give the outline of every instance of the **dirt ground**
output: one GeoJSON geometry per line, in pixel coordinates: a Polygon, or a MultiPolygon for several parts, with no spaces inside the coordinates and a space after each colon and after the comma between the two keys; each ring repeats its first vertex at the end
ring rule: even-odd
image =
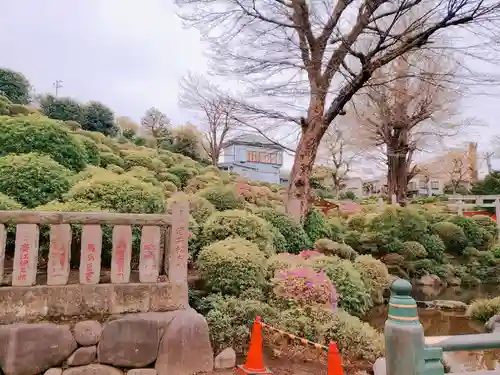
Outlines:
{"type": "MultiPolygon", "coordinates": [[[[273,360],[266,360],[266,364],[273,374],[274,375],[327,375],[327,367],[320,364],[310,363],[291,363],[285,360],[271,359],[273,360]]],[[[209,373],[203,375],[233,375],[237,373],[233,370],[227,371],[217,371],[209,373]]]]}

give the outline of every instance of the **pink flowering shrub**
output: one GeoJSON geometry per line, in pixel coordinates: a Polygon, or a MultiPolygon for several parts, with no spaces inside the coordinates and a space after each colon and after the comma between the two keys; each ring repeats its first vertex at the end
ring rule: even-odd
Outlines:
{"type": "Polygon", "coordinates": [[[299,256],[306,260],[316,256],[320,256],[323,255],[319,252],[315,250],[304,250],[299,253],[299,256]]]}
{"type": "Polygon", "coordinates": [[[280,271],[272,281],[274,286],[273,291],[276,301],[282,303],[289,304],[290,302],[295,303],[301,306],[316,305],[320,305],[328,307],[335,310],[337,306],[337,295],[335,287],[325,273],[321,272],[316,272],[313,268],[306,267],[304,268],[294,268],[280,271]]]}

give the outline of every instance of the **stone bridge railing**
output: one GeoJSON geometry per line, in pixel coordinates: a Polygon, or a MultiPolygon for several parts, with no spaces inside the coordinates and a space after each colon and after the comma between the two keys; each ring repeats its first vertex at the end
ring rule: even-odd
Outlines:
{"type": "MultiPolygon", "coordinates": [[[[424,337],[424,329],[419,320],[416,301],[410,296],[412,289],[411,284],[405,280],[399,279],[392,284],[388,316],[385,326],[386,357],[378,360],[374,366],[374,375],[444,375],[444,369],[442,358],[444,352],[491,349],[500,348],[500,333],[473,334],[454,336],[438,336],[424,337]]],[[[498,374],[498,370],[491,371],[478,371],[459,374],[489,375],[498,374]]]]}
{"type": "Polygon", "coordinates": [[[187,203],[177,203],[172,207],[171,214],[137,214],[54,212],[12,211],[0,211],[0,286],[0,310],[0,320],[3,324],[31,318],[93,314],[115,314],[131,312],[167,311],[188,308],[188,288],[187,281],[189,208],[187,203]],[[37,286],[40,228],[43,224],[50,226],[50,241],[47,266],[47,282],[37,286]],[[102,225],[113,225],[112,238],[110,282],[101,283],[102,225]],[[72,235],[72,224],[81,225],[81,240],[79,269],[76,280],[69,279],[72,235]],[[11,278],[11,282],[6,282],[6,276],[4,272],[7,231],[10,225],[15,226],[15,247],[11,278]],[[138,280],[131,283],[132,237],[132,226],[141,226],[138,280]],[[164,268],[168,276],[160,282],[158,277],[164,268]]]}

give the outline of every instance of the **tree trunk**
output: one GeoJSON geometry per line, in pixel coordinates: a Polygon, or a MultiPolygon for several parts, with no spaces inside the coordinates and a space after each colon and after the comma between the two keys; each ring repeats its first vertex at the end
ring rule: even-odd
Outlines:
{"type": "Polygon", "coordinates": [[[307,125],[302,131],[296,151],[293,166],[291,172],[287,194],[286,211],[291,216],[298,222],[302,222],[308,210],[308,203],[310,196],[310,177],[316,157],[319,144],[324,133],[323,120],[321,118],[308,121],[307,125]]]}
{"type": "Polygon", "coordinates": [[[388,188],[388,196],[390,200],[393,194],[395,194],[398,203],[404,201],[406,198],[407,192],[408,176],[407,153],[400,150],[398,152],[394,152],[394,148],[390,147],[387,152],[388,166],[387,180],[388,188]]]}

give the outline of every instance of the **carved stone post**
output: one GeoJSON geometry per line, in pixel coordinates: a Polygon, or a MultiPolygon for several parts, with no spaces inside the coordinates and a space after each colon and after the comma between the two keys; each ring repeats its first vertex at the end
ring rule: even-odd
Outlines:
{"type": "Polygon", "coordinates": [[[424,350],[424,331],[418,317],[416,301],[410,296],[412,287],[410,283],[402,279],[398,279],[391,285],[391,297],[389,303],[389,307],[388,318],[385,324],[386,362],[387,368],[387,375],[424,375],[425,371],[424,350]]]}

